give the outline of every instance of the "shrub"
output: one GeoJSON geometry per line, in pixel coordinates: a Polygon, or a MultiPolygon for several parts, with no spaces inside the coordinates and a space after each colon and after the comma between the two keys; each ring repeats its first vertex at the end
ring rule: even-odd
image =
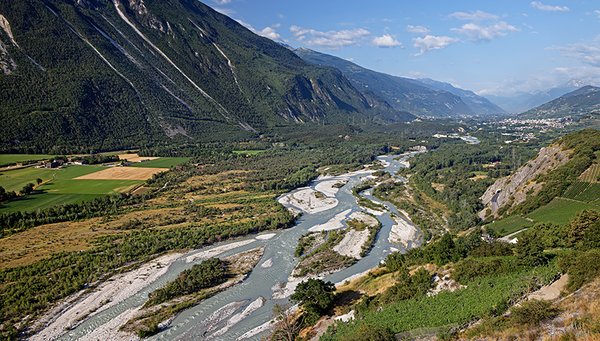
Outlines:
{"type": "Polygon", "coordinates": [[[519,306],[514,307],[511,311],[511,319],[514,324],[534,326],[545,320],[556,317],[559,313],[559,309],[554,306],[551,302],[538,300],[530,300],[523,303],[519,306]]]}

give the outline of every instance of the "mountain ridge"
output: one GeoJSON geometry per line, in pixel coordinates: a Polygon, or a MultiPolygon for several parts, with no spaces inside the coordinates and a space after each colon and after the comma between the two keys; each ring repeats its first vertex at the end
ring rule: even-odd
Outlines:
{"type": "Polygon", "coordinates": [[[585,115],[596,113],[600,113],[600,87],[587,85],[582,87],[532,109],[521,114],[518,116],[525,118],[532,118],[539,119],[552,118],[579,117],[585,115]]]}
{"type": "Polygon", "coordinates": [[[86,148],[113,149],[159,143],[243,139],[275,126],[310,122],[329,123],[354,123],[403,121],[415,118],[398,112],[383,101],[360,92],[337,71],[308,64],[288,50],[267,38],[258,36],[232,19],[197,1],[113,0],[44,1],[42,5],[32,0],[0,3],[0,14],[3,18],[0,33],[0,118],[5,122],[0,143],[3,149],[20,148],[26,150],[60,150],[68,146],[86,148]]]}
{"type": "Polygon", "coordinates": [[[373,93],[386,101],[396,109],[410,112],[416,115],[439,117],[449,117],[472,116],[478,114],[501,114],[505,111],[488,100],[477,95],[473,92],[456,88],[446,83],[430,80],[425,83],[421,80],[395,76],[371,70],[341,58],[305,48],[298,48],[293,51],[305,60],[314,64],[332,67],[340,70],[359,90],[373,93]],[[449,87],[453,90],[448,91],[449,87]]]}

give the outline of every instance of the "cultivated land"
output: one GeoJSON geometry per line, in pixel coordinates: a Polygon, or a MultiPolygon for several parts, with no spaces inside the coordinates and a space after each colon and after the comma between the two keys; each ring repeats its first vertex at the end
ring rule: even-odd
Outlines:
{"type": "Polygon", "coordinates": [[[81,176],[74,179],[75,180],[146,180],[150,178],[154,175],[168,170],[167,168],[158,168],[136,167],[109,167],[111,168],[106,168],[99,171],[81,176]]]}
{"type": "Polygon", "coordinates": [[[33,194],[4,203],[0,207],[0,213],[42,209],[58,205],[74,203],[90,200],[108,194],[118,192],[127,192],[144,181],[140,180],[80,180],[76,178],[108,169],[102,166],[81,166],[73,165],[58,169],[40,169],[31,167],[23,169],[4,171],[0,177],[0,185],[11,190],[19,191],[26,183],[36,183],[36,178],[40,178],[44,181],[33,194]]]}
{"type": "Polygon", "coordinates": [[[161,158],[141,162],[133,163],[131,167],[154,168],[169,168],[178,165],[183,164],[191,159],[187,157],[159,157],[161,158]]]}
{"type": "Polygon", "coordinates": [[[140,156],[136,153],[128,153],[124,154],[118,154],[119,159],[122,160],[126,160],[132,162],[136,162],[134,163],[141,162],[151,160],[155,160],[159,158],[160,157],[146,157],[140,156]]]}
{"type": "Polygon", "coordinates": [[[41,160],[48,159],[54,157],[54,155],[34,154],[0,154],[0,166],[7,165],[29,161],[41,160]]]}

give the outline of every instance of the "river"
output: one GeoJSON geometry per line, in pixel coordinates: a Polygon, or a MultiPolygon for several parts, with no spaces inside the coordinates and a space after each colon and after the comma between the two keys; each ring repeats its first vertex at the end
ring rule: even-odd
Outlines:
{"type": "MultiPolygon", "coordinates": [[[[206,250],[240,241],[239,246],[221,253],[217,257],[224,257],[261,246],[264,247],[264,255],[252,272],[243,282],[224,291],[177,315],[163,331],[151,338],[151,340],[235,340],[245,335],[248,340],[258,340],[268,332],[259,328],[272,319],[272,312],[274,305],[287,303],[287,298],[274,299],[273,295],[279,287],[284,286],[298,261],[294,254],[298,239],[313,226],[326,223],[337,214],[346,210],[363,211],[352,193],[352,188],[361,182],[367,174],[363,172],[350,175],[347,182],[335,195],[338,205],[328,210],[316,213],[304,213],[293,228],[263,234],[264,238],[253,236],[248,236],[210,246],[206,250]]],[[[180,272],[191,267],[195,262],[189,262],[189,257],[203,250],[194,250],[178,258],[163,275],[126,300],[94,315],[66,334],[60,339],[71,340],[85,338],[92,331],[111,328],[110,323],[126,315],[134,309],[143,305],[149,293],[176,278],[180,272]]],[[[383,202],[389,211],[377,216],[382,226],[370,253],[350,267],[327,276],[323,279],[337,283],[375,267],[391,252],[403,247],[389,243],[388,237],[394,222],[390,213],[402,216],[390,202],[383,202]]],[[[394,176],[415,153],[410,153],[397,160],[398,156],[381,156],[377,158],[388,166],[383,169],[394,176]]],[[[313,189],[322,181],[328,179],[317,179],[308,186],[313,189]]],[[[362,197],[381,203],[370,195],[370,191],[365,192],[362,197]]]]}

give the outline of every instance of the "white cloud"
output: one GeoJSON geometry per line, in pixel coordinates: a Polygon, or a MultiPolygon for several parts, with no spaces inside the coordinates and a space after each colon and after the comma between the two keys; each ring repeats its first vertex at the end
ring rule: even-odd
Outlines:
{"type": "Polygon", "coordinates": [[[253,26],[241,20],[237,19],[237,22],[244,26],[254,33],[261,36],[268,38],[272,40],[280,40],[281,37],[280,34],[275,30],[280,27],[279,23],[271,26],[268,26],[260,30],[255,29],[253,26]]]}
{"type": "Polygon", "coordinates": [[[220,5],[228,4],[232,1],[230,0],[212,0],[216,3],[220,5]]]}
{"type": "Polygon", "coordinates": [[[569,7],[565,6],[548,5],[543,3],[540,1],[533,1],[529,4],[534,8],[544,11],[561,12],[567,12],[570,10],[569,7]]]}
{"type": "Polygon", "coordinates": [[[419,49],[418,56],[428,51],[433,50],[442,49],[458,41],[458,39],[446,36],[440,36],[426,35],[426,36],[413,39],[414,47],[419,49]]]}
{"type": "Polygon", "coordinates": [[[414,26],[412,25],[408,25],[407,27],[407,31],[411,33],[425,34],[429,33],[429,29],[427,27],[418,25],[414,26]]]}
{"type": "Polygon", "coordinates": [[[324,46],[322,47],[336,48],[358,44],[366,37],[370,35],[370,33],[367,29],[360,28],[336,31],[320,31],[313,29],[300,27],[293,24],[290,28],[290,30],[295,37],[300,41],[309,45],[324,46]]]}
{"type": "Polygon", "coordinates": [[[599,19],[600,17],[600,10],[594,10],[593,12],[599,19]]]}
{"type": "Polygon", "coordinates": [[[496,20],[498,19],[498,16],[490,13],[479,10],[475,10],[477,11],[467,12],[455,12],[450,14],[449,16],[456,19],[460,20],[471,21],[496,20]]]}
{"type": "Polygon", "coordinates": [[[373,44],[379,47],[385,48],[398,47],[402,46],[402,44],[392,36],[388,34],[384,34],[384,35],[377,37],[376,37],[372,40],[373,44]]]}
{"type": "Polygon", "coordinates": [[[469,23],[465,24],[459,28],[454,28],[451,30],[464,35],[471,41],[489,41],[498,37],[504,36],[511,32],[519,31],[517,28],[503,21],[488,25],[483,25],[476,23],[469,23]]]}
{"type": "Polygon", "coordinates": [[[598,38],[591,42],[571,44],[566,46],[560,47],[551,48],[560,51],[567,56],[577,59],[582,62],[596,67],[600,67],[600,38],[598,38]]]}

